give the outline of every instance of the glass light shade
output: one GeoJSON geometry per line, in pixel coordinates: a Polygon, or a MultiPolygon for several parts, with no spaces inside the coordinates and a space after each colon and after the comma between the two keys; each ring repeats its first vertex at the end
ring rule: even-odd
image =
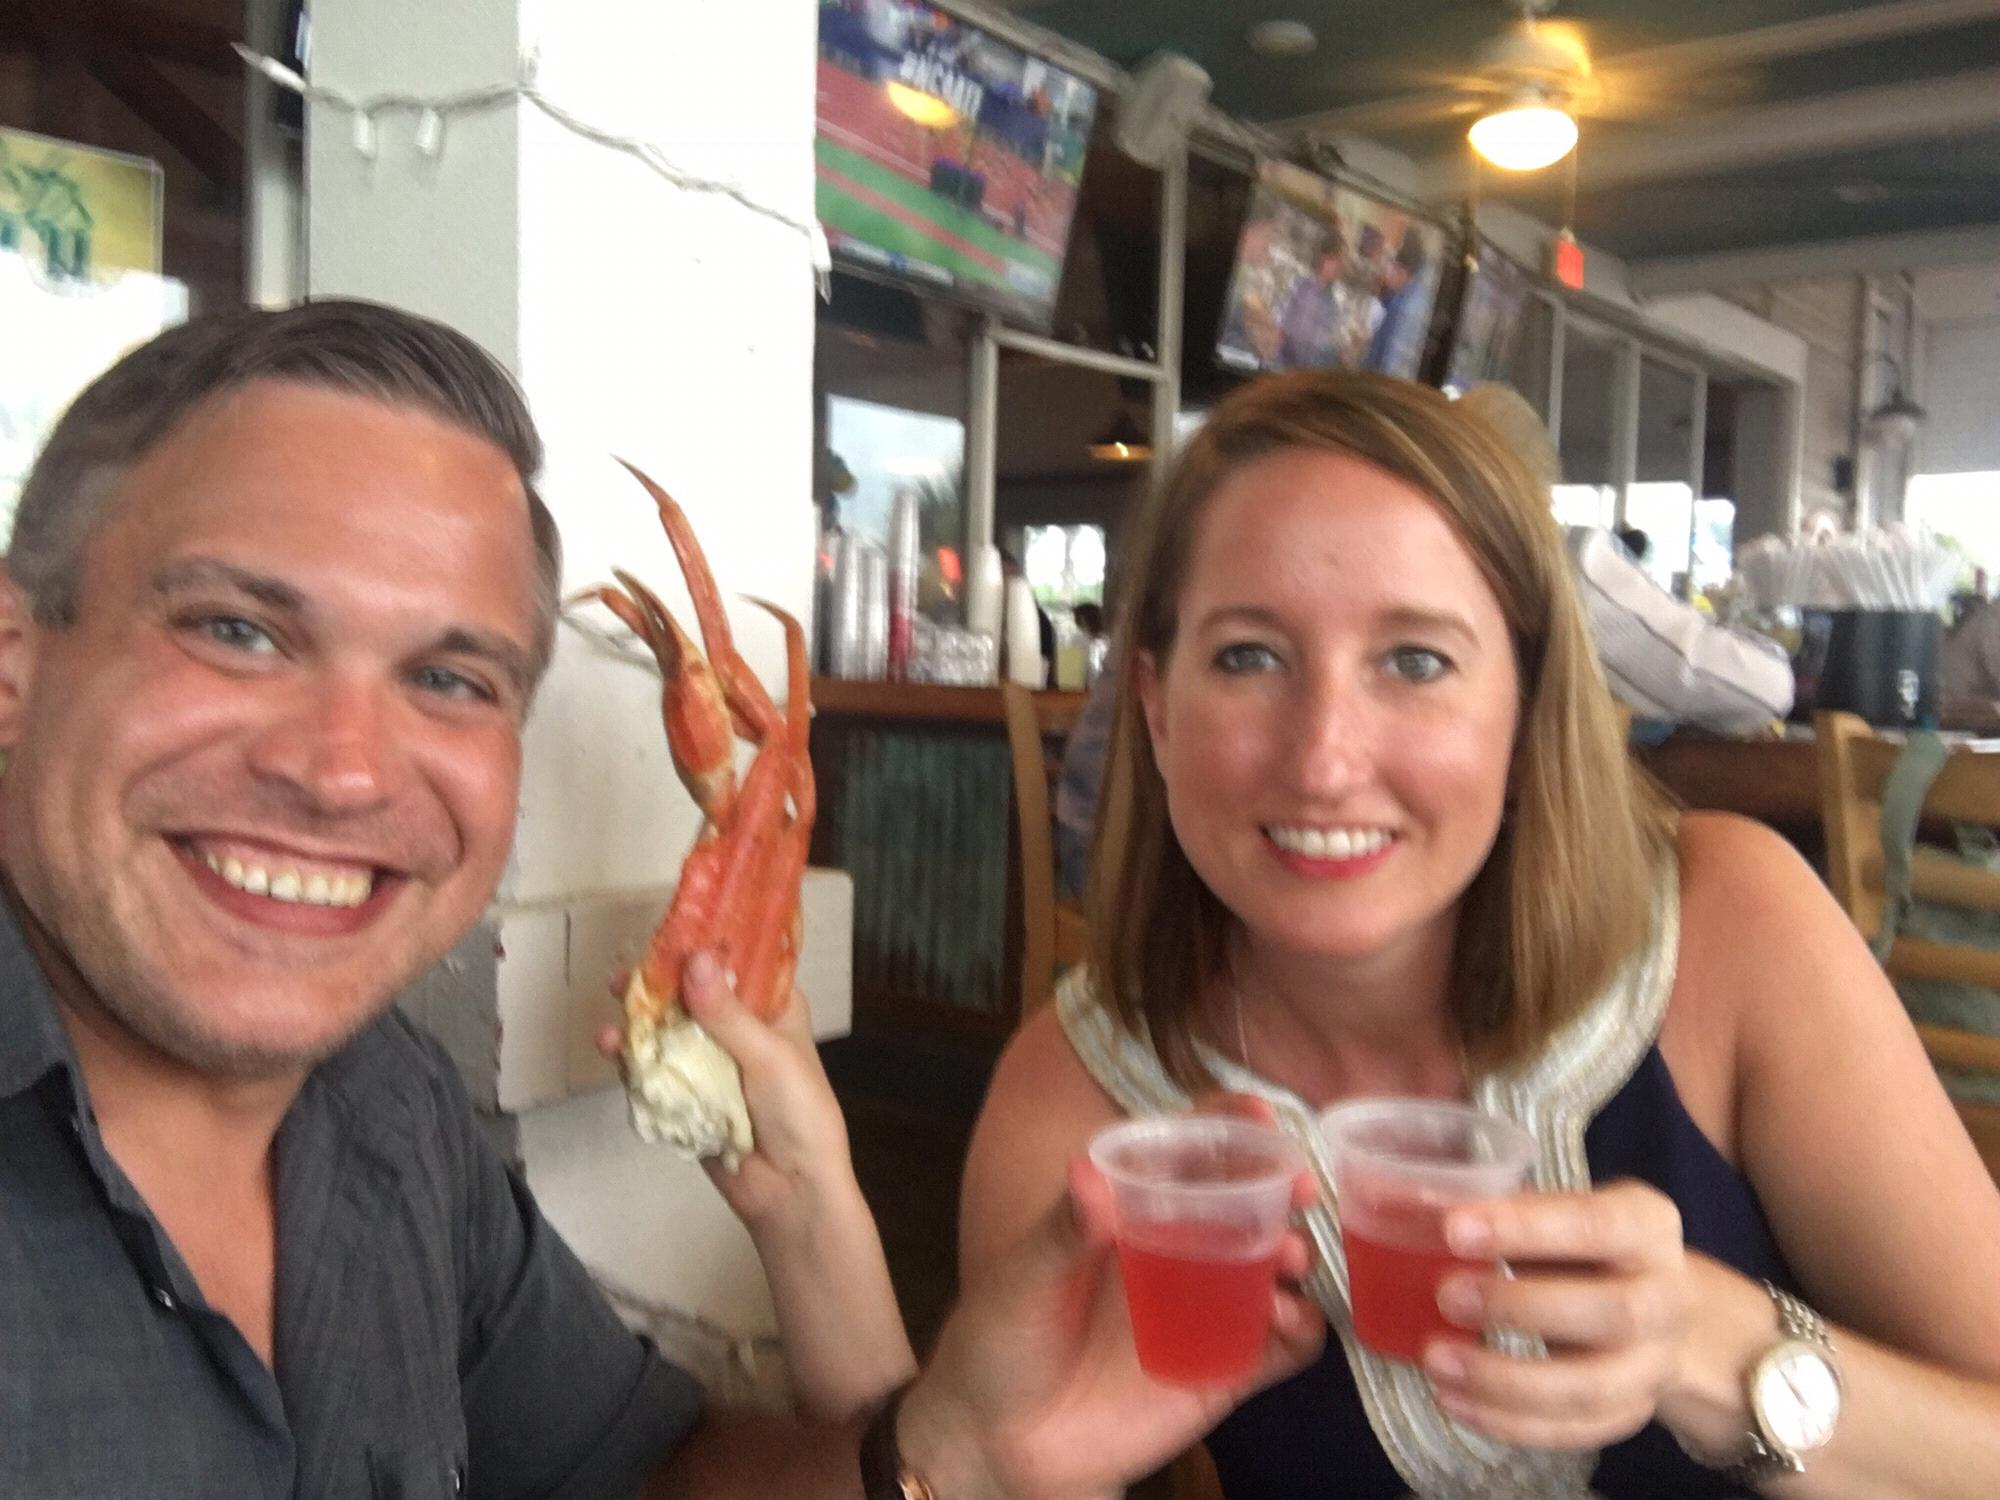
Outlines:
{"type": "Polygon", "coordinates": [[[1567,112],[1550,106],[1538,104],[1504,109],[1482,117],[1471,126],[1468,137],[1479,154],[1496,166],[1513,171],[1533,171],[1560,160],[1575,146],[1578,136],[1577,124],[1567,112]]]}
{"type": "Polygon", "coordinates": [[[892,79],[885,86],[885,92],[892,105],[916,123],[927,128],[942,128],[953,124],[958,118],[958,112],[943,99],[936,95],[892,79]]]}

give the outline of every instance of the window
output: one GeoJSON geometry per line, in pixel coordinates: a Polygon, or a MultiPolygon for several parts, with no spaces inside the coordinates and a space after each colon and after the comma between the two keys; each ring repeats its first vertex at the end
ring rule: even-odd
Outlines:
{"type": "Polygon", "coordinates": [[[2000,470],[1944,474],[1920,474],[1912,477],[1906,494],[1904,516],[1907,523],[1929,527],[1940,536],[1957,542],[1975,565],[1990,572],[2000,571],[2000,470]]]}

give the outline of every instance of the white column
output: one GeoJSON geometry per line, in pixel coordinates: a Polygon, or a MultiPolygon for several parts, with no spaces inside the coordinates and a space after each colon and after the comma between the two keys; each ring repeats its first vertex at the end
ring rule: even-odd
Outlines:
{"type": "MultiPolygon", "coordinates": [[[[651,582],[692,627],[676,566],[648,499],[612,457],[632,460],[682,500],[721,584],[746,657],[774,689],[784,682],[779,628],[741,596],[761,596],[809,618],[814,537],[810,492],[814,286],[807,236],[777,219],[812,220],[816,9],[810,0],[735,0],[720,6],[630,0],[318,0],[313,82],[359,97],[392,93],[439,96],[532,77],[549,102],[692,177],[732,183],[767,215],[725,195],[671,183],[636,155],[592,140],[524,101],[446,118],[435,155],[421,149],[420,116],[381,114],[369,158],[340,111],[314,108],[307,147],[309,290],[379,298],[441,318],[476,337],[518,374],[548,445],[542,489],[564,533],[567,588],[607,579],[614,563],[651,582]]],[[[747,1334],[769,1332],[771,1309],[746,1238],[699,1171],[632,1139],[589,1035],[612,1011],[605,980],[615,960],[634,956],[660,910],[699,822],[664,750],[658,680],[566,628],[528,730],[520,826],[494,920],[503,954],[497,977],[498,1104],[518,1115],[525,1164],[552,1217],[592,1264],[634,1291],[747,1334]]],[[[848,975],[846,877],[811,882],[805,973],[822,1031],[845,1029],[848,975]]]]}

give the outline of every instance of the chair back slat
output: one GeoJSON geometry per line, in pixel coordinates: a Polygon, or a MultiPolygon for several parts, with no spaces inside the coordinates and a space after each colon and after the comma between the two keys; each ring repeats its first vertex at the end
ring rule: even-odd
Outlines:
{"type": "MultiPolygon", "coordinates": [[[[1883,923],[1885,855],[1882,832],[1882,797],[1902,746],[1878,736],[1857,715],[1821,712],[1815,719],[1829,885],[1864,936],[1873,939],[1883,923]]],[[[2000,828],[2000,756],[1960,750],[1953,750],[1923,799],[1922,822],[2000,828]]],[[[1883,966],[1892,979],[1929,980],[1978,986],[2000,992],[2000,950],[1901,935],[1892,943],[1883,966]]],[[[1918,897],[1960,907],[2000,911],[2000,872],[1972,866],[1941,850],[1920,847],[1912,852],[1910,889],[1918,897]]],[[[1931,1059],[1939,1068],[2000,1076],[2000,1037],[1963,1029],[1921,1023],[1916,1027],[1931,1059]]],[[[1989,1169],[2000,1182],[2000,1105],[1958,1097],[1957,1109],[1989,1169]]]]}
{"type": "Polygon", "coordinates": [[[1033,696],[1019,684],[1007,680],[1001,689],[1012,764],[1012,779],[1019,840],[1022,924],[1020,1015],[1026,1016],[1047,998],[1054,984],[1055,900],[1053,846],[1045,751],[1033,696]]]}

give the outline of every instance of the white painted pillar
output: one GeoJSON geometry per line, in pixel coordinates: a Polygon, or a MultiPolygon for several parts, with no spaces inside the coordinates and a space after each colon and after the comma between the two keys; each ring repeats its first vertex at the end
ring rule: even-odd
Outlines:
{"type": "MultiPolygon", "coordinates": [[[[549,448],[542,488],[565,536],[567,588],[607,579],[614,563],[653,583],[692,627],[677,569],[649,500],[612,457],[634,461],[682,500],[721,583],[745,654],[767,683],[783,687],[781,633],[740,595],[759,595],[809,619],[814,537],[810,490],[814,284],[807,236],[720,193],[694,190],[518,101],[445,118],[435,155],[421,150],[419,114],[382,113],[368,157],[339,110],[314,107],[307,141],[309,291],[375,297],[444,319],[474,336],[518,374],[549,448]]],[[[498,1107],[517,1116],[524,1163],[551,1216],[589,1262],[621,1286],[742,1335],[770,1332],[770,1308],[748,1241],[699,1171],[633,1139],[589,1035],[612,1011],[605,983],[614,961],[634,955],[661,908],[699,821],[673,775],[661,735],[658,679],[567,629],[528,730],[520,828],[494,920],[503,954],[494,983],[498,1107]]],[[[811,0],[734,0],[722,6],[632,0],[317,0],[312,81],[360,98],[396,92],[436,97],[532,77],[544,97],[595,129],[629,139],[691,177],[729,182],[777,217],[812,220],[816,9],[811,0]]],[[[845,876],[812,879],[802,980],[823,1033],[846,1029],[849,946],[845,876]]],[[[682,1354],[726,1380],[717,1349],[680,1345],[682,1354]]]]}

